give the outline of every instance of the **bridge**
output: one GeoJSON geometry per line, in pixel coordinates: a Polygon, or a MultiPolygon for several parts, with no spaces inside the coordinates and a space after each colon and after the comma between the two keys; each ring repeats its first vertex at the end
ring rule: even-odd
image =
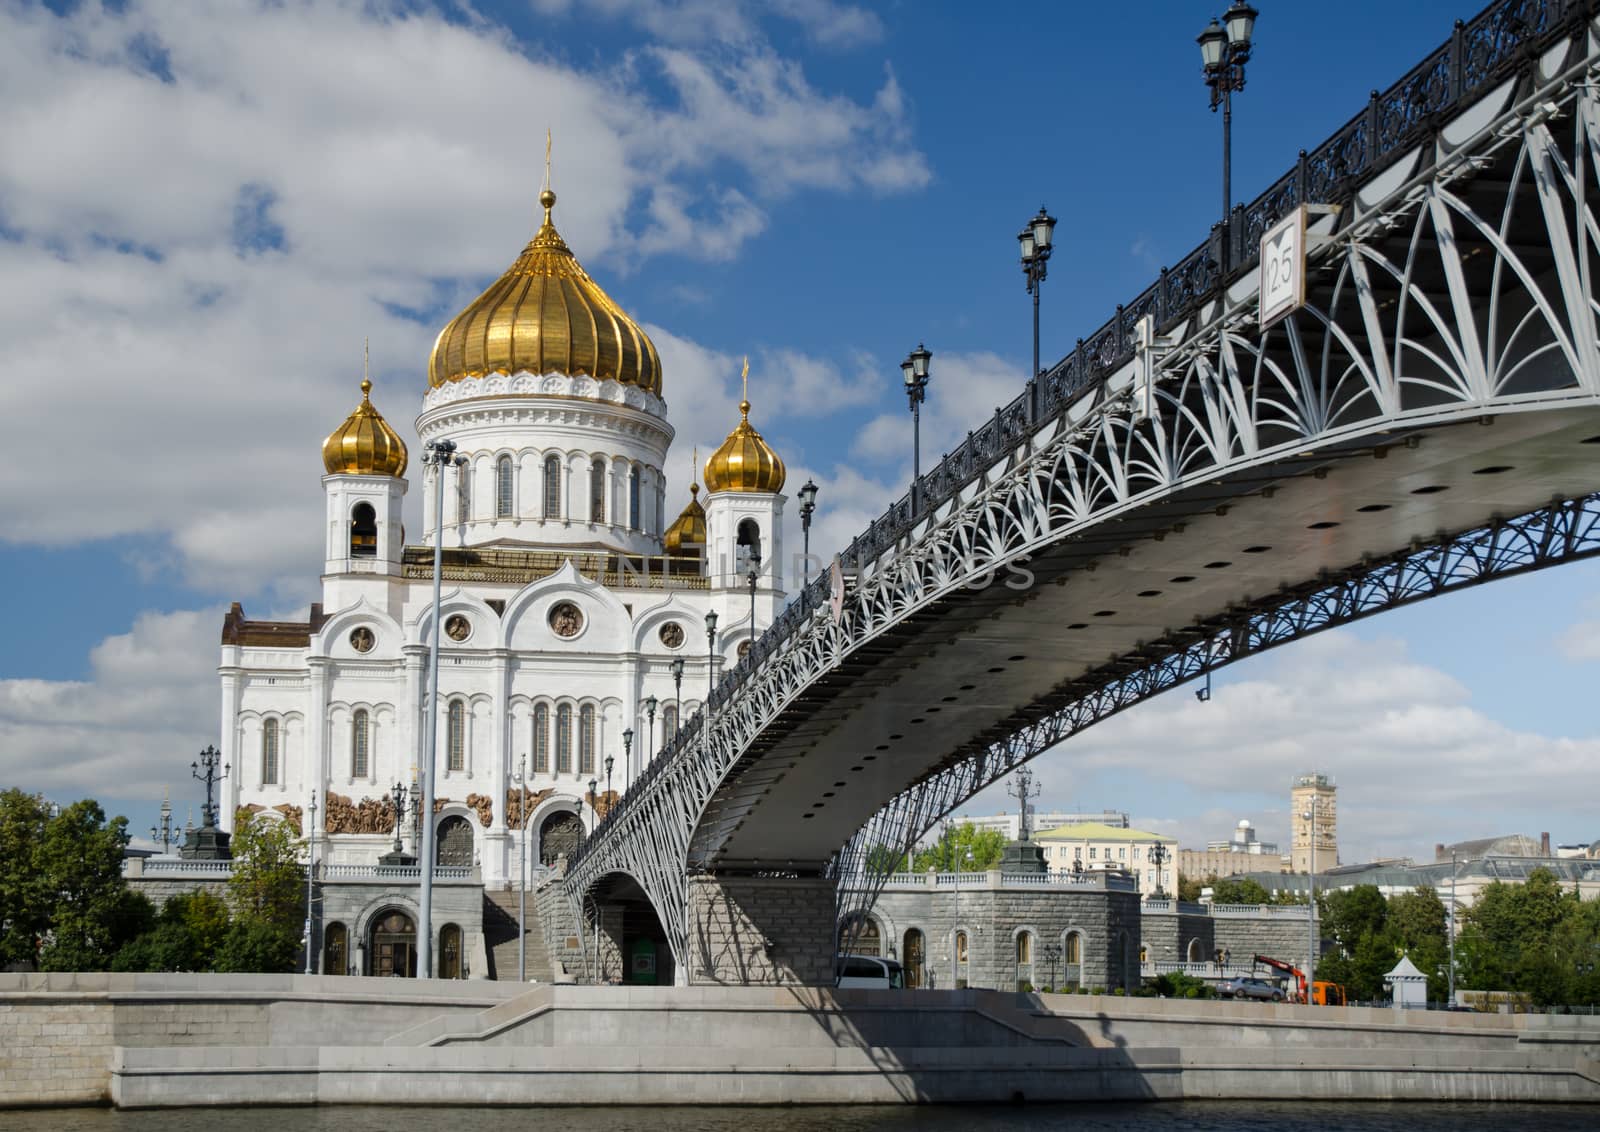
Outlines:
{"type": "Polygon", "coordinates": [[[1086,727],[1218,667],[1333,626],[1485,582],[1600,553],[1600,333],[1597,329],[1600,167],[1600,33],[1594,0],[1502,0],[1455,28],[1452,37],[1230,219],[1227,258],[1216,232],[990,418],[847,547],[836,568],[807,585],[570,861],[563,883],[570,907],[649,906],[687,982],[829,981],[835,927],[870,906],[892,860],[966,798],[1086,727]],[[1279,320],[1260,320],[1258,243],[1282,219],[1304,219],[1302,301],[1279,320]]]}

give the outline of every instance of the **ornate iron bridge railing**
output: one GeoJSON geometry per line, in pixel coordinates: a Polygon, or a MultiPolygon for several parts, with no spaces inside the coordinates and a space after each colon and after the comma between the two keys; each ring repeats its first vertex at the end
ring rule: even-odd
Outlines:
{"type": "MultiPolygon", "coordinates": [[[[1260,236],[1279,218],[1302,203],[1345,204],[1365,177],[1383,168],[1386,160],[1432,138],[1449,115],[1534,61],[1541,51],[1592,19],[1600,0],[1500,0],[1454,28],[1450,39],[1384,92],[1374,93],[1367,107],[1313,151],[1302,151],[1296,165],[1253,201],[1234,210],[1233,278],[1257,266],[1260,236]]],[[[854,540],[838,556],[847,569],[875,561],[1012,452],[1134,357],[1132,328],[1149,313],[1163,329],[1199,312],[1220,284],[1215,229],[1211,240],[1190,252],[1130,302],[1118,305],[1114,316],[979,427],[854,540]]],[[[826,605],[828,582],[825,572],[805,585],[744,657],[721,678],[702,712],[680,728],[597,827],[592,842],[628,815],[630,804],[677,761],[695,758],[703,745],[704,715],[725,706],[744,684],[826,605]]],[[[581,847],[571,863],[576,866],[586,850],[581,847]]]]}
{"type": "MultiPolygon", "coordinates": [[[[647,767],[570,862],[564,887],[571,902],[609,871],[631,874],[651,897],[675,954],[682,958],[688,941],[686,873],[713,851],[690,845],[707,804],[759,734],[809,686],[869,642],[978,578],[1199,484],[1280,473],[1314,453],[1361,452],[1380,457],[1408,433],[1509,413],[1600,407],[1600,332],[1588,265],[1600,256],[1600,230],[1588,189],[1600,176],[1600,96],[1587,78],[1594,46],[1573,22],[1594,4],[1523,1],[1494,4],[1407,78],[1420,92],[1437,91],[1431,75],[1453,76],[1431,117],[1413,120],[1371,111],[1336,137],[1351,172],[1338,182],[1301,177],[1318,162],[1299,163],[1295,193],[1347,195],[1403,145],[1422,147],[1468,99],[1501,82],[1472,149],[1428,150],[1406,181],[1341,218],[1345,225],[1321,251],[1305,308],[1264,333],[1222,301],[1202,313],[1199,298],[1163,308],[1170,319],[1203,313],[1154,367],[1142,403],[1106,383],[1132,371],[1130,343],[1079,351],[1034,382],[919,483],[917,512],[904,496],[844,551],[855,578],[838,617],[831,616],[822,578],[809,584],[714,690],[707,705],[647,767]],[[1549,56],[1533,80],[1510,85],[1540,55],[1549,56]],[[1385,145],[1350,141],[1389,129],[1385,145]],[[1557,59],[1548,48],[1569,35],[1568,54],[1557,59]]],[[[841,879],[841,923],[874,898],[877,881],[864,867],[875,844],[899,848],[969,794],[1080,728],[1219,664],[1352,618],[1493,577],[1600,553],[1594,496],[1474,530],[1442,530],[1402,553],[1272,597],[1137,649],[1058,688],[1059,702],[1031,704],[948,757],[891,801],[834,855],[828,872],[841,879]]],[[[1113,323],[1125,332],[1137,303],[1113,323]]]]}

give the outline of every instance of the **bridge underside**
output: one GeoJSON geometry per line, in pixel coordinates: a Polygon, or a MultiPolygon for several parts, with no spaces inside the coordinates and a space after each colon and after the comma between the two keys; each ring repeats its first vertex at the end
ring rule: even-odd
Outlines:
{"type": "Polygon", "coordinates": [[[1600,409],[1504,413],[1468,423],[1372,435],[1267,469],[1250,469],[1191,488],[1047,550],[979,590],[960,590],[924,608],[853,652],[767,727],[707,808],[689,852],[691,868],[720,871],[775,869],[814,874],[888,799],[940,767],[1026,724],[1029,706],[1111,659],[1136,654],[1141,646],[1231,607],[1248,604],[1352,566],[1479,525],[1492,516],[1514,516],[1591,489],[1600,452],[1600,409]]]}

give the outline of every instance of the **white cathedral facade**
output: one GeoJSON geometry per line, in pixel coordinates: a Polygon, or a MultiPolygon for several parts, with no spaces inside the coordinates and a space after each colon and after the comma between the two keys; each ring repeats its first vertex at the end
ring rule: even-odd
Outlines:
{"type": "MultiPolygon", "coordinates": [[[[544,192],[544,224],[511,267],[439,333],[416,430],[423,441],[454,440],[464,466],[421,469],[422,542],[408,546],[402,520],[408,449],[372,403],[366,381],[359,406],[323,445],[326,510],[321,598],[303,622],[250,621],[236,603],[224,621],[220,664],[226,829],[245,811],[288,821],[301,832],[314,799],[320,860],[335,866],[372,866],[395,845],[393,785],[414,788],[419,762],[431,757],[436,775],[435,844],[440,865],[475,866],[489,889],[517,883],[524,832],[530,861],[549,864],[570,850],[704,698],[709,684],[777,614],[785,465],[749,423],[746,401],[738,425],[704,467],[704,502],[697,486],[674,519],[663,470],[672,438],[657,352],[647,336],[585,273],[550,221],[555,194],[544,192]],[[442,600],[436,749],[425,753],[437,484],[443,474],[442,600]],[[707,613],[718,615],[714,645],[707,640],[707,613]],[[748,572],[757,564],[753,606],[748,572]]],[[[408,851],[417,844],[414,810],[397,831],[408,851]]]]}

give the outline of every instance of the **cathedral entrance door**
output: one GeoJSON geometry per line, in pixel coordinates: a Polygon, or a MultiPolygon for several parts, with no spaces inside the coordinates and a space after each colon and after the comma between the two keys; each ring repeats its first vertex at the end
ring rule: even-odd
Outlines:
{"type": "Polygon", "coordinates": [[[467,819],[458,815],[453,815],[444,819],[438,826],[436,864],[443,866],[471,867],[473,863],[473,832],[467,819]]]}
{"type": "Polygon", "coordinates": [[[540,863],[546,866],[553,866],[560,855],[572,856],[582,842],[584,834],[582,820],[576,814],[564,811],[553,814],[544,821],[540,829],[539,844],[540,863]]]}
{"type": "Polygon", "coordinates": [[[416,937],[414,921],[404,912],[393,910],[383,914],[374,922],[371,932],[372,975],[383,976],[416,977],[416,937]]]}

